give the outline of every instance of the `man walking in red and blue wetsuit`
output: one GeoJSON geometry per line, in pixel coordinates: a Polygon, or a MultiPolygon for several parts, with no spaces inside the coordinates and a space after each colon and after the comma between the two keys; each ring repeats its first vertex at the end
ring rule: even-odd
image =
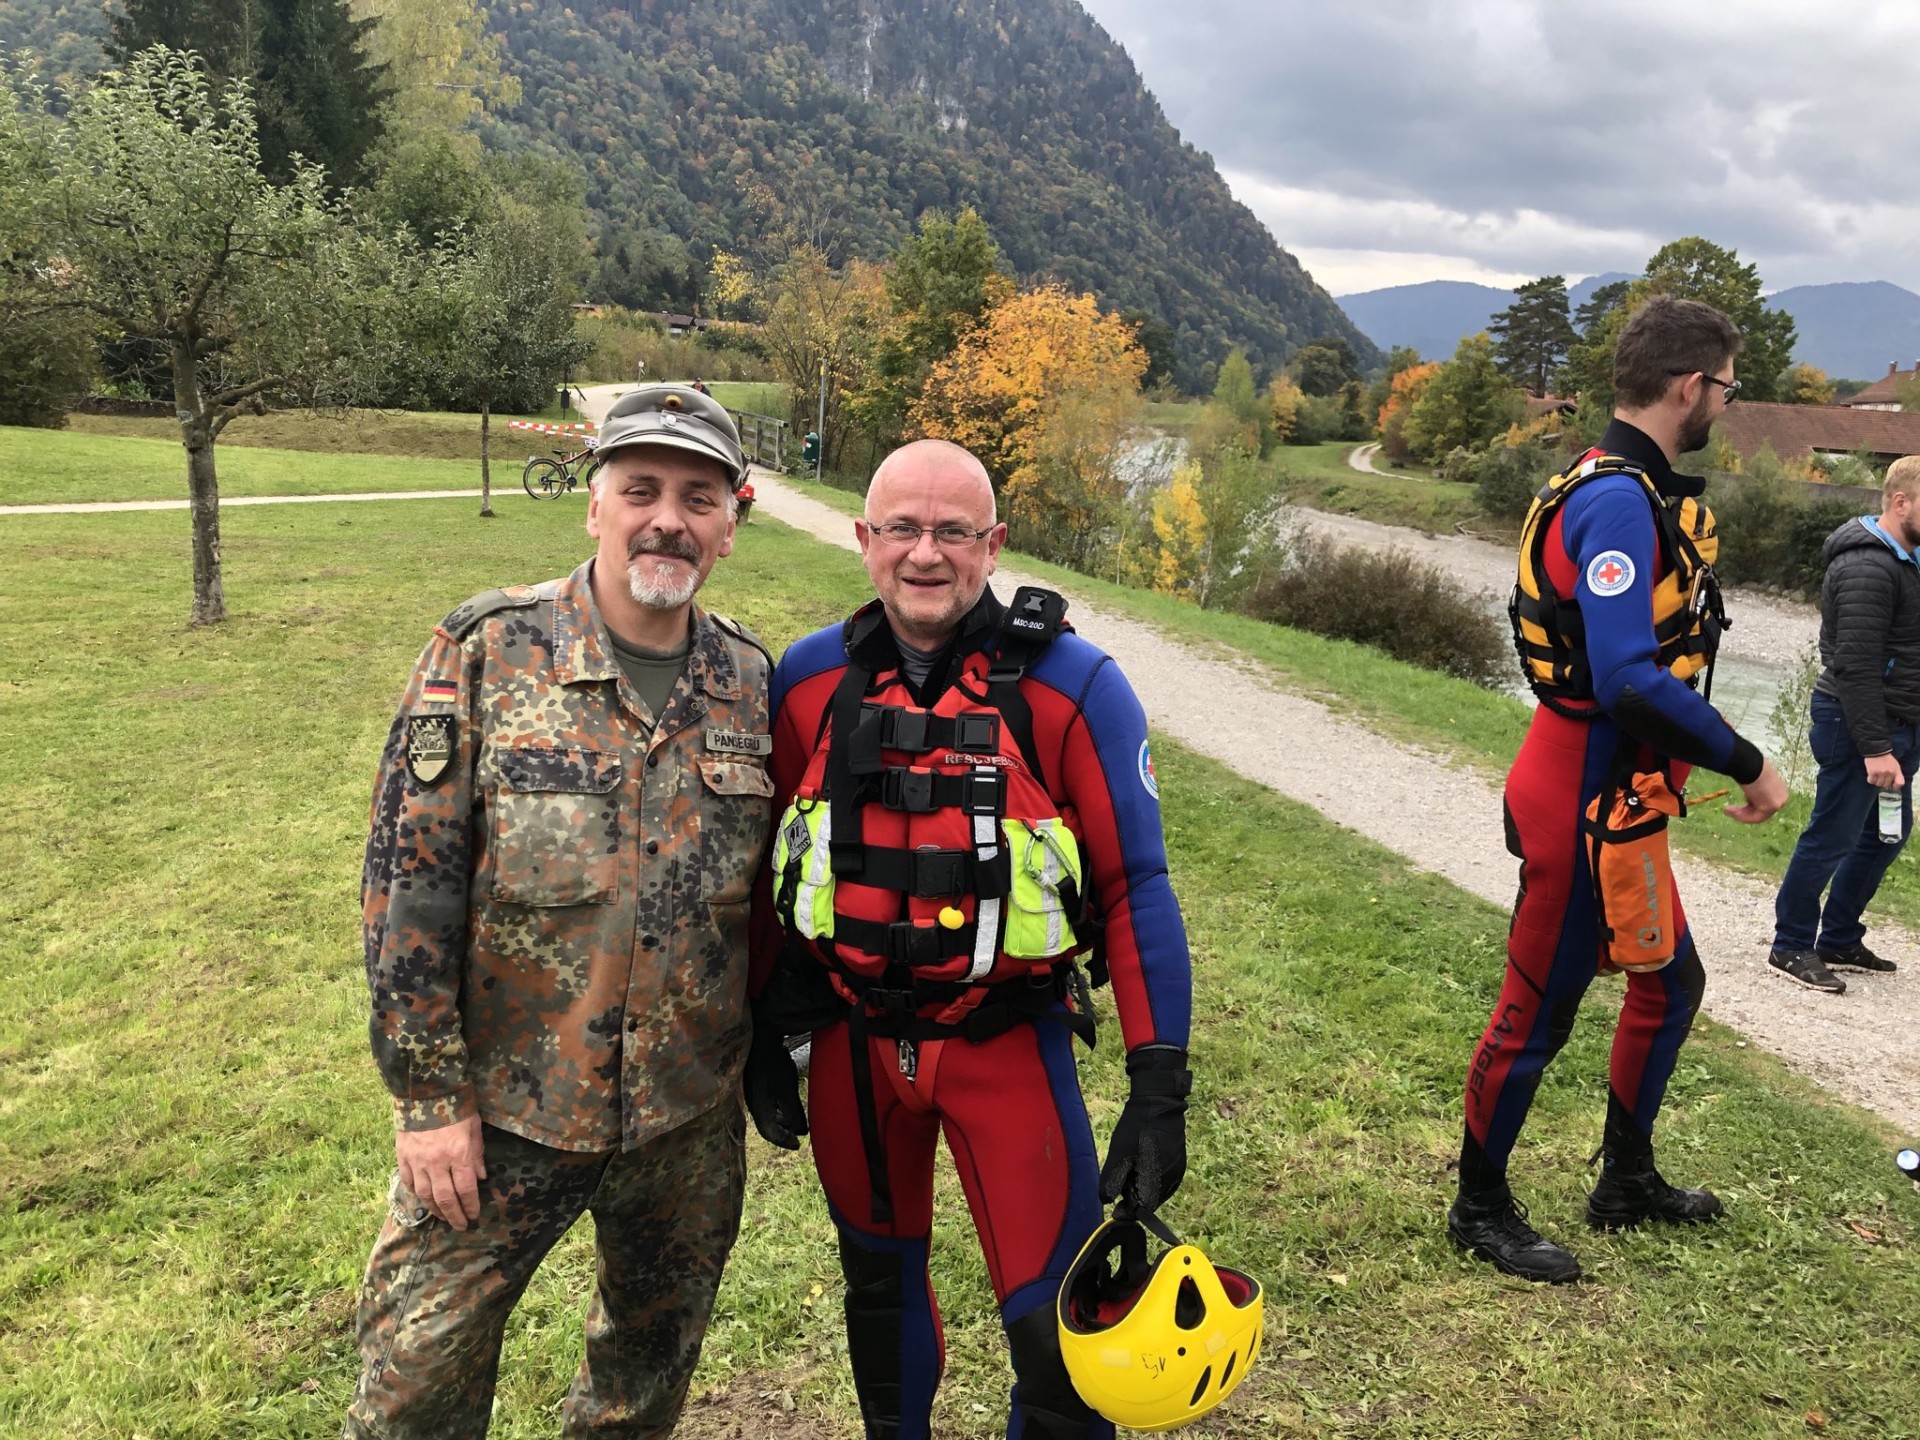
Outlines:
{"type": "MultiPolygon", "coordinates": [[[[1660,773],[1677,793],[1696,764],[1727,774],[1741,786],[1745,802],[1726,811],[1747,824],[1763,821],[1785,804],[1787,789],[1766,759],[1692,685],[1710,663],[1719,628],[1718,597],[1702,548],[1717,548],[1710,516],[1696,503],[1705,482],[1673,472],[1674,457],[1705,445],[1714,421],[1734,397],[1738,331],[1719,310],[1661,296],[1647,303],[1624,327],[1615,353],[1615,416],[1601,443],[1537,499],[1522,548],[1516,619],[1529,679],[1541,701],[1508,778],[1504,799],[1508,845],[1523,862],[1503,988],[1468,1071],[1458,1199],[1448,1215],[1455,1243],[1506,1272],[1536,1281],[1565,1282],[1581,1274],[1574,1255],[1535,1232],[1507,1185],[1507,1162],[1546,1066],[1570,1036],[1579,1002],[1602,964],[1604,925],[1582,822],[1591,803],[1627,770],[1660,773]]],[[[1652,1164],[1652,1125],[1704,991],[1704,972],[1668,877],[1660,901],[1677,941],[1665,967],[1632,969],[1612,1051],[1603,1172],[1588,1204],[1588,1223],[1600,1229],[1714,1219],[1724,1208],[1711,1192],[1670,1186],[1652,1164]]]]}
{"type": "Polygon", "coordinates": [[[772,685],[776,842],[754,929],[764,971],[746,1090],[761,1135],[789,1148],[811,1127],[814,1159],[840,1239],[850,1360],[868,1437],[925,1438],[944,1359],[941,1326],[927,1271],[935,1145],[944,1133],[980,1237],[1016,1371],[1007,1434],[1025,1440],[1089,1440],[1115,1433],[1075,1392],[1061,1359],[1054,1299],[1066,1270],[1102,1218],[1103,1201],[1150,1213],[1173,1193],[1184,1173],[1191,982],[1183,922],[1169,882],[1158,798],[1142,707],[1113,660],[1062,625],[1064,602],[1050,592],[1022,588],[1005,607],[986,586],[1005,535],[986,470],[963,448],[924,440],[890,454],[874,476],[857,533],[879,600],[788,649],[772,685]],[[1070,1045],[1092,1022],[1074,958],[1085,952],[1110,977],[1126,1048],[1131,1092],[1100,1167],[1070,1045]],[[812,1031],[806,1113],[781,1036],[812,1031]]]}

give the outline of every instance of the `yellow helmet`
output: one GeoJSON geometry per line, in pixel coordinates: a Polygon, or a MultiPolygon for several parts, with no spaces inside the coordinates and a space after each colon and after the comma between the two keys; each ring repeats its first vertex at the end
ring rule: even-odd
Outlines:
{"type": "Polygon", "coordinates": [[[1107,1420],[1141,1431],[1166,1431],[1188,1423],[1212,1409],[1244,1379],[1258,1355],[1263,1323],[1263,1295],[1258,1281],[1236,1270],[1214,1266],[1198,1248],[1183,1243],[1156,1217],[1121,1218],[1117,1215],[1094,1231],[1064,1278],[1057,1302],[1058,1329],[1065,1366],[1081,1399],[1107,1420]],[[1147,1228],[1171,1248],[1154,1263],[1147,1261],[1147,1228]]]}

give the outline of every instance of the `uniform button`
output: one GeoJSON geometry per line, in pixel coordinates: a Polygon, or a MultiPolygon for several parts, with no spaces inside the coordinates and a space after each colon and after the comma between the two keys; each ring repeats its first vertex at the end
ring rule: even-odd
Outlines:
{"type": "Polygon", "coordinates": [[[660,844],[656,841],[649,841],[646,848],[646,852],[650,855],[658,854],[660,844]]]}
{"type": "Polygon", "coordinates": [[[626,1029],[630,1033],[636,1032],[639,1027],[639,1019],[636,1015],[628,1018],[626,1024],[626,1029]]]}
{"type": "Polygon", "coordinates": [[[658,767],[659,759],[658,755],[649,755],[646,763],[648,769],[654,769],[658,767]]]}
{"type": "Polygon", "coordinates": [[[652,948],[658,945],[658,940],[656,936],[650,934],[646,934],[641,937],[641,941],[643,948],[652,948]]]}

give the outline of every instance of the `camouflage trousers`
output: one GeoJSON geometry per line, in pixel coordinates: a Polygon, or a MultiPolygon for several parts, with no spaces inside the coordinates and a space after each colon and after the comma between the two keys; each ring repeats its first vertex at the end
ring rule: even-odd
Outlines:
{"type": "Polygon", "coordinates": [[[486,1125],[480,1218],[463,1233],[425,1214],[395,1178],[387,1218],[373,1251],[361,1292],[358,1327],[362,1372],[344,1427],[346,1440],[462,1440],[487,1434],[506,1319],[543,1259],[583,1212],[591,1211],[596,1227],[597,1285],[585,1321],[585,1355],[563,1407],[564,1435],[650,1440],[670,1435],[687,1395],[722,1270],[739,1228],[744,1184],[744,1120],[732,1100],[629,1152],[563,1152],[486,1125]]]}

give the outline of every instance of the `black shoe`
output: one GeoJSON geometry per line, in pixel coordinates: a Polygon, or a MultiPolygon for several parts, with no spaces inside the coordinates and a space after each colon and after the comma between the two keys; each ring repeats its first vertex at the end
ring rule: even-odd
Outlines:
{"type": "Polygon", "coordinates": [[[1898,967],[1894,962],[1877,955],[1862,943],[1847,947],[1816,947],[1814,954],[1828,966],[1881,973],[1894,973],[1898,967]]]}
{"type": "Polygon", "coordinates": [[[1689,1224],[1718,1219],[1724,1214],[1724,1205],[1710,1190],[1673,1187],[1662,1178],[1649,1157],[1639,1162],[1608,1163],[1589,1199],[1586,1218],[1590,1227],[1596,1230],[1630,1229],[1648,1220],[1677,1224],[1689,1224]]]}
{"type": "Polygon", "coordinates": [[[1448,1213],[1448,1234],[1455,1245],[1502,1271],[1530,1281],[1557,1284],[1579,1279],[1583,1271],[1571,1252],[1541,1236],[1527,1221],[1527,1212],[1504,1185],[1484,1194],[1458,1197],[1448,1213]]]}
{"type": "Polygon", "coordinates": [[[1805,987],[1826,993],[1841,994],[1845,992],[1846,983],[1832,974],[1820,955],[1813,951],[1791,950],[1773,950],[1769,956],[1769,964],[1784,976],[1805,987]]]}

